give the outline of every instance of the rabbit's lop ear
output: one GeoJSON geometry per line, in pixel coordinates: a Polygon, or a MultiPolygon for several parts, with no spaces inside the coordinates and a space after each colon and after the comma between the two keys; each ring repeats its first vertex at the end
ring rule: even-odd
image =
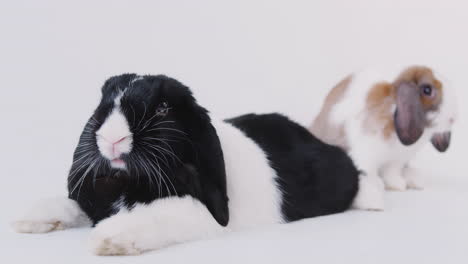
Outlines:
{"type": "Polygon", "coordinates": [[[436,133],[432,136],[431,141],[432,145],[440,152],[445,152],[448,148],[450,144],[451,136],[451,132],[443,132],[441,133],[436,133]]]}
{"type": "Polygon", "coordinates": [[[397,92],[396,95],[396,110],[394,114],[394,121],[395,129],[400,140],[405,145],[410,145],[416,142],[422,136],[425,126],[425,114],[423,106],[420,99],[420,95],[418,87],[415,84],[407,82],[402,82],[396,85],[397,92]]]}
{"type": "Polygon", "coordinates": [[[197,149],[198,157],[196,166],[201,182],[202,194],[202,199],[208,209],[219,224],[225,227],[228,223],[229,219],[228,201],[226,187],[226,177],[224,160],[220,142],[215,129],[209,121],[203,130],[204,132],[197,138],[192,139],[195,143],[195,148],[197,149]]]}
{"type": "Polygon", "coordinates": [[[186,146],[187,151],[194,150],[193,157],[191,166],[195,167],[197,178],[197,184],[200,189],[196,191],[195,196],[204,203],[213,216],[220,225],[225,226],[228,224],[229,218],[228,201],[226,187],[226,174],[223,153],[219,139],[216,130],[211,123],[211,120],[206,109],[200,106],[192,95],[188,88],[175,81],[166,82],[166,90],[171,91],[171,95],[177,97],[176,107],[178,110],[177,119],[181,121],[187,130],[187,135],[190,140],[190,145],[186,146]]]}

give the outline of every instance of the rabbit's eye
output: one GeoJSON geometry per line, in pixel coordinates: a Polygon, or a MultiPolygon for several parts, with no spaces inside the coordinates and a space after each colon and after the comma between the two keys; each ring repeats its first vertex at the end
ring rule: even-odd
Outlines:
{"type": "Polygon", "coordinates": [[[169,106],[167,102],[163,102],[159,104],[156,110],[156,115],[160,116],[164,116],[168,113],[169,109],[169,106]]]}
{"type": "Polygon", "coordinates": [[[423,84],[422,86],[421,84],[421,90],[424,95],[430,97],[433,95],[433,90],[431,85],[427,84],[423,84]]]}

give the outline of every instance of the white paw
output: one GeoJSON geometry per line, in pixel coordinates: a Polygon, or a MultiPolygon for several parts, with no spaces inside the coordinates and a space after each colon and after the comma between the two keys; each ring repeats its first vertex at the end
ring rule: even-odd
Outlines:
{"type": "Polygon", "coordinates": [[[16,232],[23,233],[44,233],[56,230],[62,230],[68,228],[89,225],[91,224],[89,219],[76,202],[65,197],[56,197],[39,200],[31,209],[30,207],[26,214],[11,224],[13,228],[16,232]]]}
{"type": "Polygon", "coordinates": [[[382,193],[384,192],[385,188],[385,184],[381,177],[377,176],[370,176],[372,177],[368,177],[369,181],[374,185],[380,190],[382,191],[382,193]]]}
{"type": "Polygon", "coordinates": [[[136,247],[135,241],[125,238],[125,234],[117,235],[110,235],[108,236],[104,234],[93,234],[91,241],[91,248],[93,253],[97,255],[103,256],[114,255],[138,255],[144,251],[136,247]]]}
{"type": "Polygon", "coordinates": [[[59,221],[37,221],[23,220],[19,220],[12,223],[12,226],[15,231],[19,233],[45,233],[50,232],[56,230],[60,230],[64,229],[64,228],[63,224],[59,221]]]}
{"type": "Polygon", "coordinates": [[[407,189],[407,183],[405,179],[401,176],[397,174],[390,174],[392,175],[387,175],[384,177],[383,178],[385,184],[385,188],[388,190],[401,191],[403,191],[407,189]]]}
{"type": "Polygon", "coordinates": [[[354,200],[352,207],[357,209],[366,210],[379,211],[384,210],[384,191],[383,186],[380,179],[375,176],[369,176],[361,175],[359,181],[359,189],[357,194],[354,200]]]}
{"type": "Polygon", "coordinates": [[[140,247],[137,246],[138,240],[144,238],[144,234],[141,233],[142,227],[135,226],[136,223],[132,223],[130,215],[126,214],[121,215],[115,215],[100,222],[93,230],[91,234],[90,244],[92,252],[97,255],[136,255],[141,254],[144,250],[140,247]]]}
{"type": "Polygon", "coordinates": [[[419,171],[415,169],[411,168],[405,168],[403,172],[404,174],[405,179],[407,183],[407,187],[411,189],[421,190],[424,189],[425,184],[424,183],[423,177],[419,171]]]}

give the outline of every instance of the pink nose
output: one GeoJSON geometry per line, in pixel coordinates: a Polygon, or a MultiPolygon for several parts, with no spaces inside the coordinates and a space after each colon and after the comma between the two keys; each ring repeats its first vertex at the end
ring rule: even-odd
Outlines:
{"type": "Polygon", "coordinates": [[[120,143],[126,139],[128,137],[122,137],[122,138],[118,140],[111,144],[115,145],[120,143]]]}
{"type": "Polygon", "coordinates": [[[118,140],[113,143],[112,144],[112,152],[114,155],[114,157],[119,158],[121,154],[121,153],[116,146],[127,138],[128,137],[124,137],[118,140]]]}

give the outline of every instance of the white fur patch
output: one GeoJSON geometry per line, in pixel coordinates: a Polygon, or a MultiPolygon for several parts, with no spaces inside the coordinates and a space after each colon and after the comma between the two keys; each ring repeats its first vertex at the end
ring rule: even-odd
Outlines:
{"type": "Polygon", "coordinates": [[[238,229],[263,224],[279,223],[283,221],[281,209],[282,201],[282,195],[276,182],[277,176],[275,171],[271,167],[268,158],[261,148],[251,139],[247,137],[238,129],[227,123],[219,121],[214,121],[213,124],[220,140],[225,162],[227,182],[227,192],[229,199],[230,220],[228,225],[233,229],[238,229]]]}
{"type": "Polygon", "coordinates": [[[142,76],[137,76],[131,81],[131,85],[132,84],[140,80],[143,80],[145,78],[142,76]]]}
{"type": "Polygon", "coordinates": [[[64,197],[52,198],[41,200],[27,212],[24,216],[12,223],[12,225],[15,231],[21,233],[45,233],[50,231],[82,226],[90,226],[91,222],[75,201],[64,197]]]}
{"type": "Polygon", "coordinates": [[[114,99],[114,106],[115,108],[120,106],[121,102],[121,98],[122,98],[126,90],[126,89],[124,90],[119,92],[119,93],[114,99]]]}
{"type": "Polygon", "coordinates": [[[368,210],[372,210],[379,211],[384,209],[384,190],[383,185],[378,181],[382,181],[378,177],[374,176],[360,175],[359,180],[359,191],[356,196],[353,202],[352,207],[356,209],[368,210]]]}
{"type": "Polygon", "coordinates": [[[133,255],[152,250],[183,242],[208,238],[218,235],[229,230],[219,225],[205,206],[204,204],[189,196],[183,197],[172,197],[159,199],[147,205],[139,204],[131,212],[124,210],[100,222],[92,232],[90,243],[93,253],[100,255],[133,255]]]}
{"type": "Polygon", "coordinates": [[[401,191],[403,191],[407,189],[407,183],[405,178],[404,177],[402,172],[405,165],[404,163],[400,163],[396,162],[398,163],[390,163],[385,166],[384,165],[381,169],[381,176],[385,184],[385,188],[388,190],[401,191]]]}
{"type": "Polygon", "coordinates": [[[96,133],[97,143],[99,149],[102,155],[103,156],[111,161],[111,165],[115,168],[125,168],[125,165],[121,162],[117,159],[123,154],[127,154],[131,151],[132,147],[132,134],[127,120],[123,114],[120,110],[120,106],[116,106],[111,113],[106,119],[102,125],[96,133]]]}

